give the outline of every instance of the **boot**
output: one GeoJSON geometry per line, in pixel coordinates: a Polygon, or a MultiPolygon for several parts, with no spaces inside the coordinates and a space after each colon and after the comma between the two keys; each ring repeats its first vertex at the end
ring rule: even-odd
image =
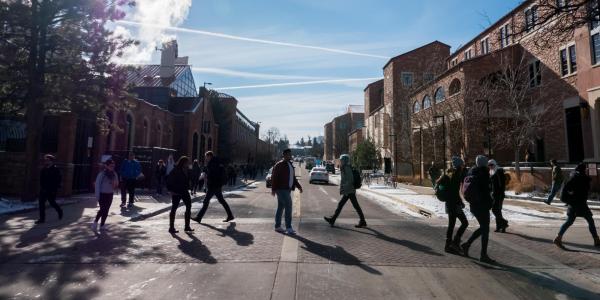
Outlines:
{"type": "Polygon", "coordinates": [[[495,264],[496,262],[496,261],[492,259],[486,254],[482,254],[480,258],[480,262],[491,264],[495,264]]]}
{"type": "Polygon", "coordinates": [[[324,217],[324,220],[329,223],[331,227],[334,227],[335,219],[332,217],[324,217]]]}
{"type": "Polygon", "coordinates": [[[457,254],[456,250],[452,245],[452,241],[448,239],[446,239],[446,241],[444,251],[447,253],[453,254],[457,254]]]}
{"type": "Polygon", "coordinates": [[[365,220],[361,220],[357,225],[354,226],[357,228],[362,228],[367,227],[367,224],[365,220]]]}
{"type": "Polygon", "coordinates": [[[600,247],[600,238],[597,236],[595,236],[594,239],[594,246],[596,247],[600,247]]]}
{"type": "Polygon", "coordinates": [[[456,239],[456,237],[452,242],[450,246],[450,247],[454,249],[458,255],[464,255],[462,249],[460,245],[460,239],[456,239]]]}
{"type": "Polygon", "coordinates": [[[170,227],[168,232],[174,234],[174,233],[178,233],[179,231],[172,227],[170,227]]]}
{"type": "Polygon", "coordinates": [[[562,249],[564,249],[564,245],[562,243],[562,235],[561,237],[560,235],[556,237],[553,241],[554,244],[558,247],[562,249]]]}
{"type": "Polygon", "coordinates": [[[469,254],[470,243],[468,242],[466,242],[461,245],[461,247],[462,251],[465,257],[469,257],[469,256],[468,252],[469,254]]]}

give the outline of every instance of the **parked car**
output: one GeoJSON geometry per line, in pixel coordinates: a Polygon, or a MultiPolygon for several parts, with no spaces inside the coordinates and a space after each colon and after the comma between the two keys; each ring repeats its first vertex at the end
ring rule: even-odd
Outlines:
{"type": "Polygon", "coordinates": [[[268,171],[267,175],[266,176],[266,187],[269,188],[271,187],[272,183],[272,174],[273,168],[270,168],[268,171]]]}
{"type": "Polygon", "coordinates": [[[335,165],[331,162],[327,162],[325,165],[325,167],[327,171],[328,172],[332,174],[335,174],[335,165]]]}
{"type": "Polygon", "coordinates": [[[327,171],[326,168],[322,167],[314,167],[310,172],[309,184],[310,183],[316,182],[320,182],[329,183],[329,176],[327,171]]]}

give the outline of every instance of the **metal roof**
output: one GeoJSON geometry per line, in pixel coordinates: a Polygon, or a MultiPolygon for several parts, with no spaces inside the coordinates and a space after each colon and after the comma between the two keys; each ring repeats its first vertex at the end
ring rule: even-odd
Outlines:
{"type": "Polygon", "coordinates": [[[191,67],[188,65],[175,65],[175,70],[174,77],[170,78],[161,78],[159,75],[160,65],[138,65],[132,70],[128,72],[127,77],[127,82],[132,85],[138,87],[169,87],[177,77],[184,73],[186,69],[191,67]]]}

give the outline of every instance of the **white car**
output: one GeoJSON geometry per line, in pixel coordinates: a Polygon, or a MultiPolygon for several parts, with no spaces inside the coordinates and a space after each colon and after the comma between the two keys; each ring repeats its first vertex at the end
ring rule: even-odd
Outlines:
{"type": "Polygon", "coordinates": [[[310,176],[309,183],[318,182],[330,183],[329,182],[329,175],[325,167],[314,167],[310,172],[310,176]]]}

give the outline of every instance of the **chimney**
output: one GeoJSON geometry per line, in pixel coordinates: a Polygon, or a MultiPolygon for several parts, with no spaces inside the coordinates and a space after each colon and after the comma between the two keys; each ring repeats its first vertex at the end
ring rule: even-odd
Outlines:
{"type": "Polygon", "coordinates": [[[163,43],[163,47],[161,55],[161,63],[159,72],[159,76],[163,79],[172,78],[175,74],[175,62],[177,58],[177,54],[178,50],[177,41],[172,39],[171,41],[163,43]]]}

